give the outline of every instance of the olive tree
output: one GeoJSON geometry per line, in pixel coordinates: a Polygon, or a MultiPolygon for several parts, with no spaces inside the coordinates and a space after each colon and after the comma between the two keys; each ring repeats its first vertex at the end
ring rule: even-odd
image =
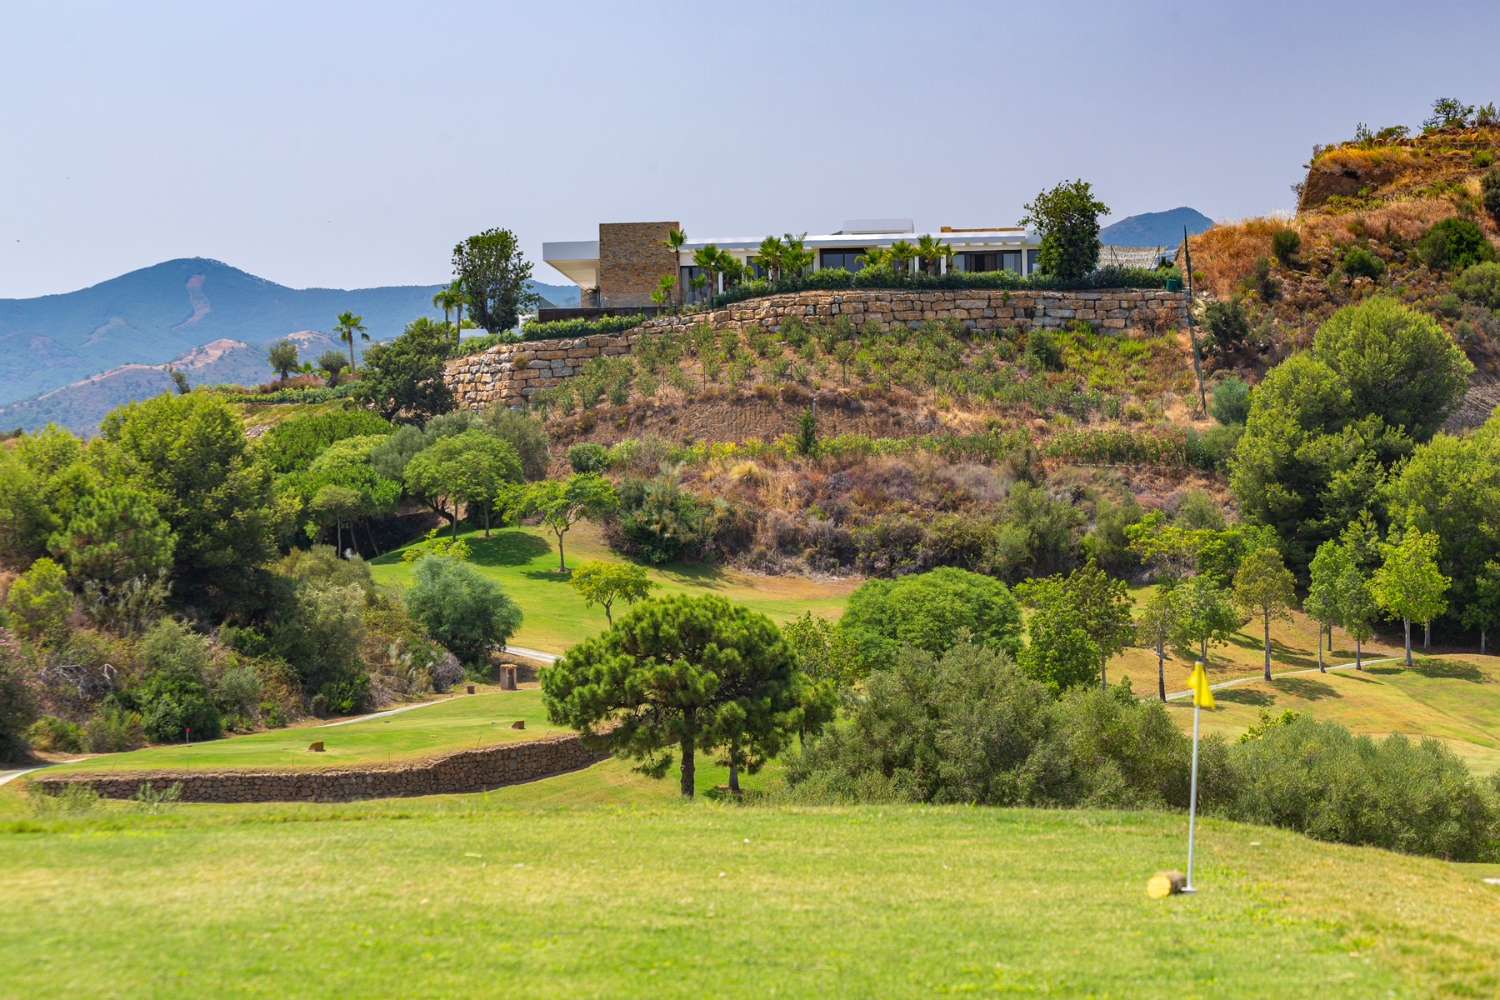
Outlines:
{"type": "Polygon", "coordinates": [[[565,535],[579,520],[602,518],[618,508],[619,498],[612,484],[596,474],[575,474],[564,480],[545,480],[531,484],[520,498],[521,516],[538,516],[557,539],[559,552],[559,573],[567,574],[564,546],[565,535]]]}
{"type": "Polygon", "coordinates": [[[428,555],[416,562],[412,585],[406,596],[406,604],[413,617],[424,626],[430,636],[467,664],[482,667],[491,651],[502,648],[521,623],[522,613],[515,603],[493,582],[465,563],[448,557],[428,555]]]}

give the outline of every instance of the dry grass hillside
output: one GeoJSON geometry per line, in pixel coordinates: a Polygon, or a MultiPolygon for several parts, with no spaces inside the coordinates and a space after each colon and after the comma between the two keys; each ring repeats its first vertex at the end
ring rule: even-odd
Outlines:
{"type": "Polygon", "coordinates": [[[1461,343],[1478,368],[1472,416],[1483,418],[1500,398],[1493,385],[1500,372],[1500,322],[1493,309],[1453,294],[1458,269],[1434,267],[1422,251],[1421,242],[1434,225],[1454,217],[1474,222],[1492,246],[1500,244],[1500,222],[1483,206],[1482,179],[1500,160],[1500,126],[1437,131],[1412,137],[1370,137],[1316,150],[1300,189],[1299,210],[1295,218],[1257,218],[1215,227],[1191,239],[1190,246],[1199,289],[1222,301],[1239,300],[1247,312],[1251,332],[1245,347],[1215,361],[1217,365],[1257,373],[1310,341],[1315,329],[1337,309],[1378,293],[1392,295],[1434,316],[1461,343]]]}

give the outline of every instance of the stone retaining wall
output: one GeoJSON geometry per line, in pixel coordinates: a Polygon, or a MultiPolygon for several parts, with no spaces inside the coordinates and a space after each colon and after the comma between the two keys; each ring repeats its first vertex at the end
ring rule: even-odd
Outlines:
{"type": "Polygon", "coordinates": [[[1057,329],[1082,320],[1103,331],[1170,329],[1185,323],[1182,294],[1160,290],[1127,289],[1065,292],[1024,290],[858,290],[814,291],[759,297],[707,312],[657,317],[626,333],[500,345],[486,352],[449,362],[445,375],[460,407],[481,408],[497,402],[512,406],[575,375],[594,357],[626,355],[643,334],[687,329],[704,322],[717,328],[759,326],[776,330],[790,317],[809,323],[830,322],[842,316],[858,324],[872,321],[884,326],[904,325],[913,328],[927,321],[950,320],[979,331],[1057,329]]]}
{"type": "Polygon", "coordinates": [[[60,794],[68,785],[87,784],[106,798],[130,799],[148,782],[157,790],[180,782],[182,801],[227,803],[273,801],[335,802],[362,799],[476,792],[545,778],[587,767],[606,758],[608,753],[589,747],[578,735],[565,735],[458,752],[440,758],[403,765],[383,765],[364,768],[288,771],[163,771],[116,774],[37,775],[33,780],[48,794],[60,794]]]}

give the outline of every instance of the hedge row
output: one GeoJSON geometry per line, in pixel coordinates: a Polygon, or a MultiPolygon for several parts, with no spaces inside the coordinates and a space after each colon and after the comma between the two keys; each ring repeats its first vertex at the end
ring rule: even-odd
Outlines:
{"type": "Polygon", "coordinates": [[[1065,280],[1043,275],[1024,276],[1008,270],[985,272],[951,272],[943,274],[896,272],[882,267],[851,272],[840,268],[825,269],[775,281],[759,280],[745,282],[715,297],[711,302],[714,308],[757,297],[811,290],[869,289],[910,290],[955,290],[978,289],[1069,291],[1123,288],[1146,289],[1165,289],[1169,280],[1180,279],[1180,272],[1174,268],[1149,269],[1112,267],[1099,268],[1082,279],[1065,280]]]}

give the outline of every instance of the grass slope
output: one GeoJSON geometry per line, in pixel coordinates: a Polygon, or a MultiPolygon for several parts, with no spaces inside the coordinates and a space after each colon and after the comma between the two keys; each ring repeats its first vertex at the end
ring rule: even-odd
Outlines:
{"type": "Polygon", "coordinates": [[[241,769],[306,769],[378,764],[396,760],[425,758],[470,748],[572,731],[548,723],[537,687],[512,692],[492,691],[471,696],[459,694],[444,702],[348,725],[284,728],[190,745],[157,746],[125,753],[102,755],[55,769],[70,772],[138,771],[164,769],[220,770],[241,769]],[[325,753],[312,753],[307,748],[315,739],[325,742],[325,753]],[[527,728],[517,731],[510,727],[515,720],[524,720],[527,728]]]}
{"type": "MultiPolygon", "coordinates": [[[[613,761],[574,775],[482,795],[339,805],[184,806],[152,816],[119,804],[82,819],[0,823],[7,876],[0,886],[8,933],[0,936],[0,995],[407,995],[610,996],[919,995],[970,991],[1127,997],[1147,995],[1321,997],[1492,995],[1500,988],[1500,893],[1469,871],[1434,861],[1318,843],[1278,831],[1210,821],[1201,828],[1199,896],[1149,902],[1142,889],[1151,871],[1182,864],[1184,818],[1166,814],[904,807],[798,808],[675,803],[669,782],[646,782],[613,761]]],[[[0,817],[21,815],[20,796],[0,788],[0,817]]]]}
{"type": "MultiPolygon", "coordinates": [[[[1203,715],[1205,730],[1235,737],[1256,722],[1262,710],[1278,714],[1287,709],[1340,724],[1356,733],[1379,737],[1394,734],[1441,740],[1481,776],[1500,772],[1500,657],[1463,654],[1444,658],[1420,658],[1412,669],[1390,662],[1372,665],[1363,672],[1345,671],[1280,678],[1268,683],[1262,681],[1217,693],[1218,710],[1203,715]]],[[[1191,725],[1191,708],[1185,703],[1174,703],[1170,708],[1184,726],[1191,725]]]]}
{"type": "MultiPolygon", "coordinates": [[[[557,547],[550,533],[541,528],[513,528],[495,531],[488,540],[479,532],[459,532],[472,548],[474,568],[499,584],[524,612],[523,624],[512,640],[518,646],[559,653],[606,627],[603,610],[589,607],[558,570],[557,547]]],[[[716,594],[765,614],[780,624],[809,611],[832,618],[841,615],[846,598],[858,584],[857,580],[822,581],[790,576],[775,577],[698,565],[673,565],[649,570],[658,587],[657,593],[716,594]]],[[[596,525],[581,523],[568,533],[565,542],[569,567],[587,560],[623,561],[609,550],[596,525]]],[[[371,561],[376,582],[405,589],[410,583],[413,564],[401,562],[401,549],[371,561]]]]}

